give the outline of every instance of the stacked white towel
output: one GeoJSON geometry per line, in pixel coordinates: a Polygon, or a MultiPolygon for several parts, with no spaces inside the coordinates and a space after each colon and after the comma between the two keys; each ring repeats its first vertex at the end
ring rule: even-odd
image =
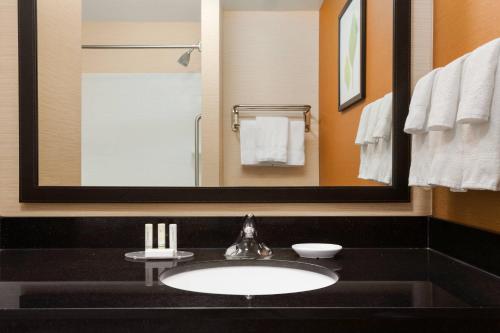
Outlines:
{"type": "Polygon", "coordinates": [[[305,163],[305,149],[304,142],[305,124],[303,120],[290,120],[288,133],[289,133],[288,141],[287,156],[287,166],[303,166],[305,163]]]}
{"type": "Polygon", "coordinates": [[[241,165],[257,165],[258,163],[256,156],[256,120],[245,120],[240,120],[240,149],[241,165]]]}
{"type": "Polygon", "coordinates": [[[288,127],[288,117],[256,117],[256,155],[257,161],[265,163],[286,163],[287,161],[288,127]]]}
{"type": "Polygon", "coordinates": [[[361,115],[355,142],[355,144],[360,146],[360,162],[358,178],[376,181],[386,184],[392,184],[392,92],[383,97],[369,104],[364,108],[361,115]]]}
{"type": "Polygon", "coordinates": [[[378,119],[374,132],[374,137],[378,139],[375,154],[379,156],[379,166],[375,180],[385,184],[392,185],[392,128],[393,102],[392,93],[388,93],[383,98],[381,106],[379,110],[378,119]]]}
{"type": "Polygon", "coordinates": [[[454,61],[443,68],[435,78],[431,100],[427,128],[432,131],[440,131],[452,129],[455,125],[456,117],[458,109],[460,94],[460,85],[464,60],[468,57],[466,55],[454,61]]]}
{"type": "MultiPolygon", "coordinates": [[[[500,38],[491,42],[456,60],[434,74],[434,81],[431,93],[430,111],[423,131],[414,131],[415,126],[404,131],[412,134],[412,164],[410,170],[409,184],[415,186],[444,186],[453,191],[465,191],[469,189],[500,190],[500,68],[499,64],[500,50],[500,38]]],[[[427,95],[417,91],[422,86],[427,94],[428,76],[422,79],[423,83],[416,86],[411,104],[421,105],[422,96],[427,95]]],[[[424,108],[420,108],[421,115],[408,115],[407,124],[423,118],[424,108]]]]}
{"type": "Polygon", "coordinates": [[[435,77],[439,75],[440,68],[432,71],[420,79],[416,84],[411,102],[408,116],[406,120],[404,131],[412,135],[412,149],[411,153],[412,161],[410,169],[409,182],[410,186],[430,187],[430,168],[432,161],[432,152],[431,135],[427,132],[428,123],[428,118],[431,107],[432,93],[435,81],[435,77]]]}
{"type": "Polygon", "coordinates": [[[304,141],[305,124],[303,120],[290,120],[286,117],[256,117],[256,120],[246,119],[240,121],[240,152],[241,164],[247,166],[301,166],[305,165],[305,146],[304,141]]]}
{"type": "Polygon", "coordinates": [[[492,41],[478,48],[471,53],[466,62],[463,77],[462,84],[464,93],[460,101],[457,117],[457,123],[478,123],[487,122],[489,118],[495,83],[495,76],[500,50],[500,38],[492,41]]]}
{"type": "Polygon", "coordinates": [[[496,69],[493,99],[491,108],[489,114],[489,121],[485,123],[475,124],[467,124],[463,125],[463,165],[464,163],[462,186],[463,188],[481,190],[489,190],[496,191],[500,190],[500,65],[496,69]]]}
{"type": "Polygon", "coordinates": [[[435,75],[440,69],[440,67],[427,74],[417,82],[409,108],[409,113],[405,123],[404,132],[411,134],[425,133],[427,130],[427,120],[430,107],[435,75]]]}

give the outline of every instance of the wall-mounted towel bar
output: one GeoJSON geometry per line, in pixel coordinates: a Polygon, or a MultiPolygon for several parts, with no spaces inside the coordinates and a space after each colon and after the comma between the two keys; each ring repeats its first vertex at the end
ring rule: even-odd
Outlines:
{"type": "Polygon", "coordinates": [[[265,105],[243,104],[238,105],[234,105],[232,111],[232,130],[235,132],[239,130],[240,125],[240,121],[239,117],[241,112],[259,112],[263,111],[270,112],[299,112],[303,113],[304,120],[305,126],[305,132],[310,132],[311,116],[310,111],[312,106],[308,105],[287,105],[285,104],[281,105],[275,104],[265,105]]]}

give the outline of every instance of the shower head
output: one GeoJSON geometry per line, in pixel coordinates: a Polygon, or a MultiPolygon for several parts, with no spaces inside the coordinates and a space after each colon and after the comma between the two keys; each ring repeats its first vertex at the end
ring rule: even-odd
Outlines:
{"type": "Polygon", "coordinates": [[[186,67],[189,65],[190,60],[190,56],[194,49],[195,48],[192,48],[190,49],[181,55],[177,62],[183,66],[186,67]]]}
{"type": "Polygon", "coordinates": [[[189,65],[190,61],[190,57],[192,52],[196,49],[200,52],[201,52],[201,44],[199,41],[198,44],[192,45],[191,46],[186,52],[181,55],[177,61],[180,64],[185,67],[186,67],[189,65]]]}

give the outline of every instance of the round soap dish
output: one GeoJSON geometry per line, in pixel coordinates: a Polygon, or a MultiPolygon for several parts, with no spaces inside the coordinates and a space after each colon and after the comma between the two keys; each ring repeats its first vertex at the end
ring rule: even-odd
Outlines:
{"type": "Polygon", "coordinates": [[[195,255],[194,254],[193,252],[185,251],[178,251],[176,252],[176,256],[168,256],[160,257],[162,256],[151,258],[146,258],[145,253],[145,251],[139,251],[135,252],[131,252],[125,253],[125,257],[129,259],[141,261],[152,260],[183,260],[191,258],[195,255]]]}
{"type": "Polygon", "coordinates": [[[319,259],[328,258],[333,258],[338,252],[342,250],[342,246],[337,244],[319,243],[302,243],[300,244],[296,244],[292,245],[293,250],[301,257],[306,258],[315,258],[319,259]]]}

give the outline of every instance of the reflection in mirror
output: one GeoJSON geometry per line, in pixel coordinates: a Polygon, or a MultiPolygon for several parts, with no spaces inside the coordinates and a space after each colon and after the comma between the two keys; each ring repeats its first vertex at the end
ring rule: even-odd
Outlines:
{"type": "Polygon", "coordinates": [[[67,0],[62,7],[58,0],[37,0],[38,70],[39,186],[161,186],[166,187],[219,186],[387,186],[392,182],[392,87],[393,0],[273,0],[263,1],[229,0],[221,1],[219,16],[205,13],[200,0],[67,0]],[[213,57],[220,57],[220,109],[202,102],[219,80],[203,70],[202,63],[212,63],[213,57]],[[219,54],[203,51],[213,43],[220,43],[219,54]],[[221,28],[220,36],[202,32],[216,26],[221,28]],[[212,173],[204,171],[217,165],[217,180],[210,179],[212,173]],[[202,153],[219,144],[219,154],[202,153]]]}

